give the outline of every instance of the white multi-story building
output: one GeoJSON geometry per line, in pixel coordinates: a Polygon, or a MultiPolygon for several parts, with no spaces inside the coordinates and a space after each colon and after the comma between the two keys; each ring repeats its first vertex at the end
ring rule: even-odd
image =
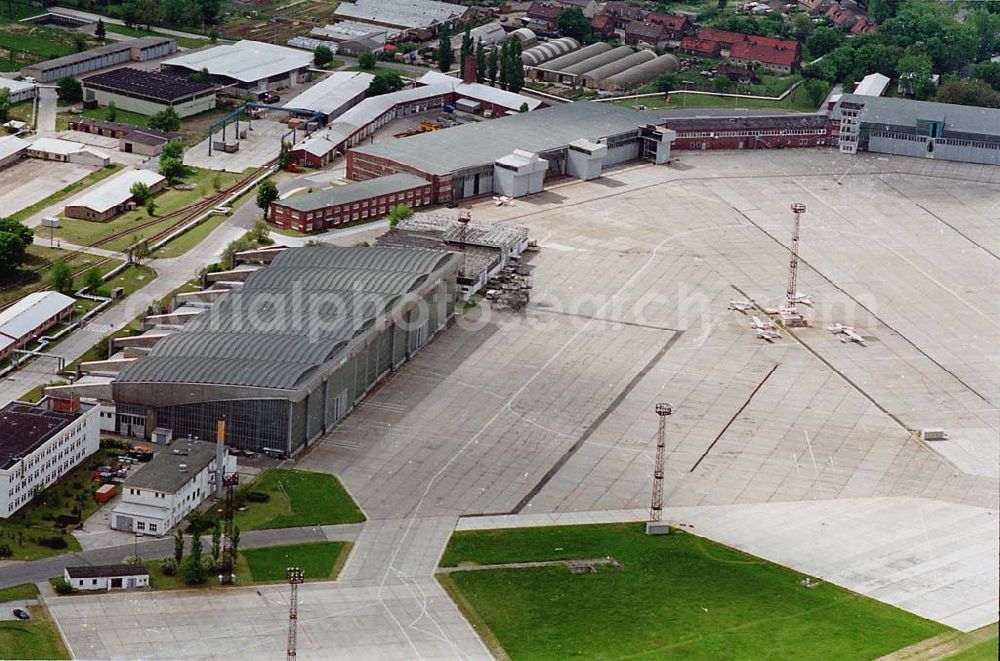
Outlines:
{"type": "Polygon", "coordinates": [[[98,450],[100,440],[98,406],[73,400],[47,398],[38,404],[11,402],[0,410],[0,519],[9,517],[40,492],[55,482],[87,457],[98,450]]]}
{"type": "MultiPolygon", "coordinates": [[[[179,440],[159,452],[149,463],[132,473],[122,484],[122,501],[113,509],[110,526],[116,530],[162,536],[215,492],[217,444],[194,440],[179,440]]],[[[223,450],[224,471],[228,474],[236,471],[236,458],[223,450]]]]}

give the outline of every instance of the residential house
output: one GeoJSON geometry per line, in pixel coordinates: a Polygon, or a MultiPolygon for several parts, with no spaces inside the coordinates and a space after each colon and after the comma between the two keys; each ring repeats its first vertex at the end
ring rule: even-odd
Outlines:
{"type": "Polygon", "coordinates": [[[675,41],[679,41],[692,30],[692,23],[686,15],[658,12],[652,12],[646,16],[645,22],[662,26],[667,31],[667,38],[675,41]]]}
{"type": "Polygon", "coordinates": [[[708,57],[719,57],[721,46],[719,42],[690,36],[686,36],[681,41],[679,47],[680,51],[686,53],[708,57]]]}
{"type": "Polygon", "coordinates": [[[606,14],[597,14],[591,20],[591,26],[592,32],[597,39],[606,40],[613,39],[616,35],[615,29],[616,29],[614,17],[606,14]]]}
{"type": "Polygon", "coordinates": [[[746,41],[738,42],[731,47],[729,57],[733,64],[750,66],[757,66],[765,70],[782,75],[789,74],[799,67],[799,44],[795,41],[750,35],[746,41]]]}
{"type": "Polygon", "coordinates": [[[625,35],[625,43],[632,46],[645,44],[656,47],[661,47],[665,45],[669,37],[669,33],[665,27],[658,24],[646,23],[639,21],[633,21],[626,26],[625,35]]]}
{"type": "Polygon", "coordinates": [[[542,32],[547,32],[551,33],[557,31],[557,26],[558,16],[564,8],[559,5],[548,2],[542,2],[535,0],[528,9],[525,15],[526,24],[534,30],[542,32]]]}
{"type": "Polygon", "coordinates": [[[711,28],[699,28],[696,35],[698,39],[718,42],[720,46],[720,51],[722,56],[728,56],[733,44],[745,41],[750,35],[711,28]]]}
{"type": "Polygon", "coordinates": [[[646,12],[643,8],[637,5],[616,0],[611,0],[603,5],[599,14],[609,16],[614,20],[616,29],[625,29],[629,23],[636,20],[641,21],[645,18],[646,12]]]}

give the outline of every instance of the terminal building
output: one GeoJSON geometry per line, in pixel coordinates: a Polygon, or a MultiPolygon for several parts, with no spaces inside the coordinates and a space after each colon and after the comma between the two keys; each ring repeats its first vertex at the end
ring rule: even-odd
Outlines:
{"type": "Polygon", "coordinates": [[[33,77],[37,83],[53,83],[66,76],[78,77],[91,72],[132,62],[143,62],[168,56],[176,52],[177,46],[174,40],[162,37],[143,37],[108,44],[97,48],[30,65],[22,69],[25,76],[33,77]]]}
{"type": "Polygon", "coordinates": [[[459,257],[442,251],[401,248],[351,248],[320,246],[284,249],[263,268],[212,274],[217,282],[232,289],[216,297],[207,291],[198,294],[213,301],[194,315],[174,315],[171,333],[162,335],[142,356],[123,365],[111,385],[118,418],[127,417],[132,435],[147,436],[156,428],[169,429],[175,437],[214,438],[217,421],[225,417],[227,446],[290,457],[329,430],[360,401],[373,386],[424,346],[455,314],[459,257]]]}
{"type": "Polygon", "coordinates": [[[855,153],[860,151],[952,161],[1000,165],[1000,109],[956,105],[896,98],[850,94],[843,94],[837,102],[830,115],[841,153],[855,153]]]}
{"type": "Polygon", "coordinates": [[[99,407],[74,400],[45,398],[38,404],[12,402],[0,409],[0,519],[8,518],[38,494],[99,449],[99,407]]]}

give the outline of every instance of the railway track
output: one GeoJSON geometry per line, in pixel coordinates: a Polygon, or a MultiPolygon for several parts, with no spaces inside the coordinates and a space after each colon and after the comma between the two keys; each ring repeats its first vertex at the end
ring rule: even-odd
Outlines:
{"type": "MultiPolygon", "coordinates": [[[[152,243],[174,232],[188,222],[194,217],[219,204],[221,200],[260,175],[273,165],[273,161],[259,168],[230,186],[205,198],[183,208],[130,227],[102,238],[57,260],[50,260],[34,268],[17,281],[23,281],[46,270],[57,261],[65,261],[87,253],[86,248],[100,248],[126,236],[140,232],[145,228],[160,224],[165,220],[178,219],[149,237],[144,237],[147,241],[152,243]]],[[[100,257],[99,260],[73,272],[74,280],[93,268],[108,263],[114,257],[100,257]]],[[[25,295],[52,288],[41,282],[38,286],[26,291],[25,295]]],[[[0,306],[0,311],[14,305],[14,301],[0,306]]]]}

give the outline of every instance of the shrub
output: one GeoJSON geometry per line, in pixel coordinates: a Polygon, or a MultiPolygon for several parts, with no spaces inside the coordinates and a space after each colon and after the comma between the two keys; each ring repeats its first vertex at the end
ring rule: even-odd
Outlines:
{"type": "Polygon", "coordinates": [[[246,493],[246,500],[250,502],[254,502],[259,503],[268,502],[270,498],[270,495],[264,492],[254,491],[250,491],[246,493]]]}
{"type": "Polygon", "coordinates": [[[193,556],[188,556],[184,561],[181,568],[183,576],[184,582],[189,585],[196,585],[204,582],[205,578],[205,568],[200,558],[193,556]]]}
{"type": "Polygon", "coordinates": [[[123,560],[123,564],[130,565],[144,565],[142,558],[136,555],[131,556],[126,556],[123,560]]]}
{"type": "Polygon", "coordinates": [[[12,549],[8,544],[4,543],[0,543],[0,557],[8,557],[12,555],[12,549]]]}
{"type": "Polygon", "coordinates": [[[164,576],[175,576],[177,572],[178,568],[178,564],[174,558],[169,558],[162,561],[160,565],[160,569],[164,576]]]}
{"type": "Polygon", "coordinates": [[[54,588],[58,594],[69,594],[73,592],[73,589],[70,583],[63,578],[58,578],[54,583],[54,588]]]}
{"type": "Polygon", "coordinates": [[[50,537],[42,537],[38,538],[38,543],[43,546],[57,550],[67,549],[68,544],[65,538],[61,536],[52,536],[50,537]]]}

